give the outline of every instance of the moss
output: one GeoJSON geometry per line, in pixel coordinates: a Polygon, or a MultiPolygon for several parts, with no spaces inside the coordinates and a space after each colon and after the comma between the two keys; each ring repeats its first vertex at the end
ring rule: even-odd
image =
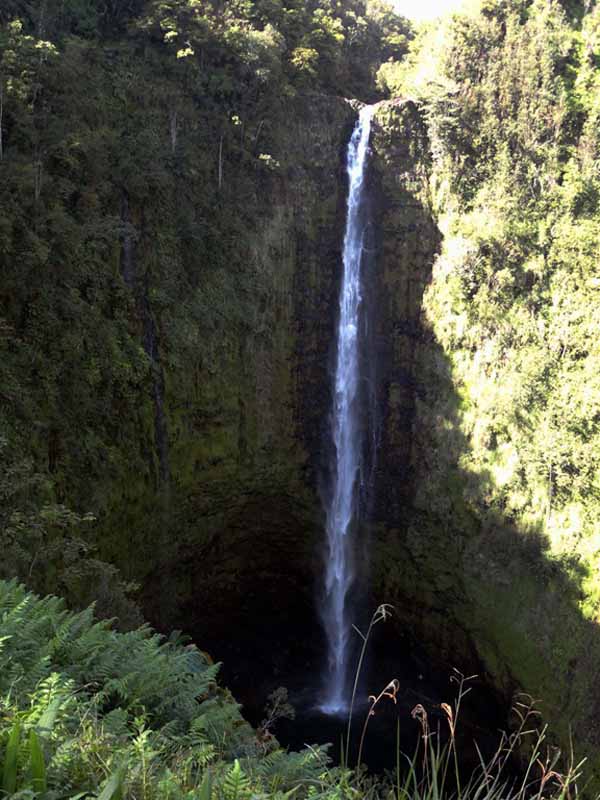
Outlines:
{"type": "Polygon", "coordinates": [[[561,554],[539,529],[539,513],[524,524],[523,501],[499,485],[517,468],[523,469],[531,453],[501,446],[500,418],[506,413],[512,437],[520,437],[515,395],[496,387],[494,395],[483,395],[500,368],[492,363],[485,375],[472,369],[473,357],[484,358],[471,331],[469,350],[459,324],[464,303],[454,297],[468,249],[454,238],[462,226],[443,222],[449,233],[441,256],[433,261],[440,240],[429,194],[433,171],[440,168],[431,161],[426,129],[414,103],[398,101],[378,107],[373,138],[374,162],[379,189],[378,220],[382,230],[378,278],[385,298],[379,307],[386,344],[382,356],[389,363],[383,375],[381,454],[378,485],[380,512],[373,533],[373,578],[375,598],[395,605],[398,632],[408,636],[444,671],[456,667],[479,674],[502,694],[508,707],[520,690],[540,701],[540,709],[557,743],[568,753],[572,731],[577,755],[588,755],[591,775],[598,769],[597,690],[597,663],[600,647],[596,626],[582,610],[593,582],[585,559],[561,554]],[[492,428],[485,428],[486,402],[490,407],[492,428]]]}
{"type": "MultiPolygon", "coordinates": [[[[140,581],[146,614],[162,627],[195,625],[184,610],[197,587],[199,571],[206,575],[206,593],[224,591],[245,567],[235,553],[239,537],[278,537],[283,544],[293,538],[304,542],[298,560],[310,573],[321,511],[317,488],[318,463],[313,460],[321,445],[321,423],[329,403],[326,381],[334,308],[329,304],[336,287],[344,186],[340,181],[346,137],[356,114],[343,100],[318,97],[292,102],[285,117],[270,132],[272,150],[281,168],[264,178],[263,195],[247,219],[236,257],[227,275],[214,269],[204,275],[201,262],[188,265],[200,278],[199,292],[211,300],[210,318],[195,322],[185,302],[174,320],[156,312],[160,363],[164,378],[164,405],[168,438],[170,481],[161,487],[153,451],[153,410],[148,398],[138,409],[137,431],[123,446],[141,452],[143,468],[136,458],[103,481],[97,491],[99,522],[96,532],[104,555],[120,566],[127,577],[140,581]],[[215,540],[227,555],[226,567],[218,566],[218,584],[210,578],[215,540]],[[180,334],[175,323],[191,342],[171,356],[180,334]],[[260,507],[276,509],[262,531],[260,507]],[[160,595],[158,575],[169,581],[168,601],[160,595]],[[199,565],[190,567],[190,554],[194,553],[199,565]],[[245,513],[246,531],[239,529],[245,513]]],[[[174,219],[168,216],[161,221],[167,242],[174,219]]],[[[138,259],[145,257],[146,247],[138,243],[138,259]]]]}

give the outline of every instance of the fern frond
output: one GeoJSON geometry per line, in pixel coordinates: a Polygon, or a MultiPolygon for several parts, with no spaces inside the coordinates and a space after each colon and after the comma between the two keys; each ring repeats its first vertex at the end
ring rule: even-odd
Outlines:
{"type": "Polygon", "coordinates": [[[251,786],[250,781],[244,772],[238,759],[236,759],[233,766],[226,774],[220,787],[223,800],[244,800],[250,796],[251,792],[251,786]]]}

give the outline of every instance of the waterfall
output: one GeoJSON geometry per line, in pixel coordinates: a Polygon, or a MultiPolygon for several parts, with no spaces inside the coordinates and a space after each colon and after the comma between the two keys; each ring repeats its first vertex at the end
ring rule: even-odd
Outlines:
{"type": "Polygon", "coordinates": [[[332,489],[326,511],[327,550],[325,592],[322,614],[328,649],[328,666],[321,709],[325,713],[334,714],[343,712],[349,704],[349,650],[351,627],[348,604],[348,596],[354,580],[351,536],[357,509],[357,496],[362,447],[359,412],[360,363],[359,358],[359,316],[361,301],[361,266],[365,225],[363,212],[364,200],[363,188],[373,109],[367,106],[362,109],[348,145],[347,157],[348,187],[347,216],[343,250],[343,277],[340,291],[334,402],[331,431],[334,447],[334,462],[332,472],[332,489]]]}

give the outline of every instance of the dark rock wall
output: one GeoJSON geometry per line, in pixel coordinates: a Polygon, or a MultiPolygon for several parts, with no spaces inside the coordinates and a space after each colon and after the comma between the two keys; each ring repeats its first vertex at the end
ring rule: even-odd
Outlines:
{"type": "Polygon", "coordinates": [[[416,349],[424,334],[421,322],[423,292],[430,278],[432,264],[440,243],[440,234],[434,221],[428,198],[429,160],[427,132],[422,117],[411,101],[392,101],[378,105],[373,131],[371,168],[372,188],[375,199],[374,223],[377,252],[373,297],[373,320],[379,431],[373,519],[394,527],[403,516],[414,490],[414,472],[410,466],[414,441],[415,399],[422,388],[416,369],[416,349]]]}
{"type": "Polygon", "coordinates": [[[400,646],[448,676],[454,667],[480,672],[482,667],[475,647],[461,619],[460,610],[465,601],[461,570],[452,537],[420,497],[420,488],[428,479],[428,462],[435,459],[436,442],[425,434],[429,424],[427,399],[439,389],[439,379],[432,380],[428,365],[440,355],[423,314],[423,299],[442,240],[430,202],[430,159],[427,129],[421,113],[412,101],[396,100],[378,104],[372,138],[371,185],[377,257],[369,282],[376,381],[378,440],[374,478],[364,534],[370,561],[370,605],[387,602],[395,606],[391,647],[400,646]]]}
{"type": "MultiPolygon", "coordinates": [[[[116,543],[114,558],[130,576],[141,581],[144,611],[163,630],[180,627],[228,662],[236,657],[228,645],[227,629],[242,631],[231,647],[252,652],[252,642],[260,640],[268,614],[268,625],[283,638],[291,635],[289,618],[314,618],[314,581],[319,568],[323,518],[319,492],[325,453],[327,420],[331,403],[329,373],[335,340],[336,303],[345,208],[345,148],[357,112],[343,99],[313,97],[292,102],[286,127],[278,131],[276,147],[279,163],[262,182],[259,203],[250,210],[254,228],[238,245],[243,254],[241,266],[250,276],[244,301],[251,317],[238,325],[224,317],[221,330],[215,331],[210,360],[204,351],[186,372],[165,370],[165,399],[171,479],[168,488],[123,499],[132,521],[129,547],[116,543]]],[[[236,303],[236,298],[222,297],[224,288],[215,283],[204,290],[215,293],[215,302],[236,303]]]]}

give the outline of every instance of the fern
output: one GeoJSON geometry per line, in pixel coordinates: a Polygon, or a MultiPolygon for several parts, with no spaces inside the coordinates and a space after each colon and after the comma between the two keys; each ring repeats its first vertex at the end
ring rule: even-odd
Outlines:
{"type": "Polygon", "coordinates": [[[253,771],[271,791],[287,791],[297,788],[301,784],[319,783],[324,770],[328,764],[327,746],[322,746],[291,753],[278,749],[268,754],[256,762],[248,760],[247,769],[253,771]]]}
{"type": "Polygon", "coordinates": [[[245,774],[240,764],[239,760],[236,759],[231,769],[227,772],[220,788],[220,792],[223,800],[243,800],[250,796],[251,790],[250,780],[245,774]]]}
{"type": "Polygon", "coordinates": [[[35,780],[37,788],[47,787],[47,796],[143,797],[147,800],[199,800],[231,800],[305,798],[311,788],[323,786],[319,778],[328,760],[324,748],[293,753],[277,750],[267,755],[230,694],[217,686],[219,667],[193,645],[183,644],[180,636],[166,640],[146,626],[124,633],[116,632],[108,621],[96,622],[91,609],[72,614],[57,597],[37,598],[17,583],[0,581],[0,747],[6,749],[11,731],[19,730],[19,748],[16,761],[10,758],[6,779],[12,787],[16,768],[16,780],[35,780]]]}

